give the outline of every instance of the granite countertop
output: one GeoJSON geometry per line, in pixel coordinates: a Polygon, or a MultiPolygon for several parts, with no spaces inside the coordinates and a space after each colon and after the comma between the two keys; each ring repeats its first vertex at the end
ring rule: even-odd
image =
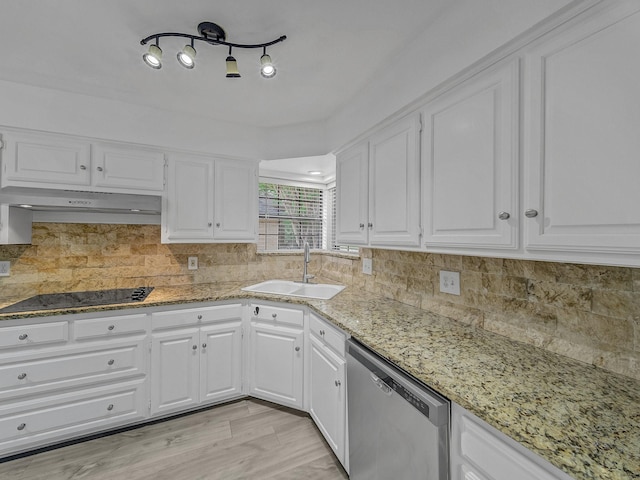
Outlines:
{"type": "Polygon", "coordinates": [[[0,315],[0,320],[186,303],[250,298],[306,305],[414,376],[555,465],[577,480],[598,479],[622,480],[640,477],[640,382],[525,344],[426,311],[349,288],[330,300],[319,300],[244,292],[238,282],[181,287],[157,287],[144,302],[138,304],[0,315]]]}

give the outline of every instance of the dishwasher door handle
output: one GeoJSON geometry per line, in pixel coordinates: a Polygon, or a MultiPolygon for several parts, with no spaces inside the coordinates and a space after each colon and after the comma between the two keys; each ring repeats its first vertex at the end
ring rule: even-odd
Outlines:
{"type": "Polygon", "coordinates": [[[390,396],[392,393],[392,389],[377,376],[374,373],[370,372],[370,377],[372,381],[385,395],[390,396]]]}

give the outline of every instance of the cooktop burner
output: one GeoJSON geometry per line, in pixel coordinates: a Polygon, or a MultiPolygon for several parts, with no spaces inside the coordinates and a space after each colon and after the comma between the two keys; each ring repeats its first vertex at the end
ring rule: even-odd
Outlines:
{"type": "Polygon", "coordinates": [[[124,304],[144,301],[151,292],[154,287],[139,287],[128,289],[115,289],[65,293],[61,293],[37,295],[0,309],[0,313],[10,313],[32,311],[73,308],[117,304],[124,304]]]}

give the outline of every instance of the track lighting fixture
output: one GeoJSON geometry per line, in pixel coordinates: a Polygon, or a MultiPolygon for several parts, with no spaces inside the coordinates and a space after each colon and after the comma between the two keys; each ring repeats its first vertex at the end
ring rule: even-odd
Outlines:
{"type": "Polygon", "coordinates": [[[276,70],[271,58],[266,52],[267,47],[284,41],[287,37],[284,35],[272,41],[260,44],[247,44],[231,43],[226,41],[226,32],[218,25],[211,22],[203,22],[198,25],[199,36],[181,33],[159,33],[151,35],[141,40],[141,45],[146,45],[150,40],[155,39],[155,43],[150,45],[148,52],[143,55],[145,63],[155,69],[160,69],[162,65],[162,51],[159,46],[159,37],[180,37],[190,39],[190,44],[185,45],[183,49],[177,53],[177,61],[184,67],[188,69],[194,69],[196,52],[194,45],[195,40],[201,41],[211,45],[221,45],[229,47],[229,53],[226,59],[226,78],[240,78],[237,62],[232,55],[232,48],[256,49],[262,47],[263,53],[260,59],[260,75],[265,78],[271,78],[275,76],[276,70]]]}

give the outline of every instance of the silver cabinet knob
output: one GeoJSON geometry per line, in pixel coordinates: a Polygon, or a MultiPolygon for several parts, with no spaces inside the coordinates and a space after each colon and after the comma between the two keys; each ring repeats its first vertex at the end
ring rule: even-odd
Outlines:
{"type": "Polygon", "coordinates": [[[296,348],[295,346],[295,351],[298,352],[300,351],[300,347],[298,345],[296,348]]]}
{"type": "Polygon", "coordinates": [[[498,218],[501,220],[507,220],[510,218],[510,214],[507,212],[501,211],[500,213],[499,211],[498,218]]]}
{"type": "Polygon", "coordinates": [[[114,360],[112,359],[111,359],[107,362],[109,366],[112,366],[114,364],[114,360]]]}
{"type": "Polygon", "coordinates": [[[338,387],[341,385],[341,381],[339,380],[335,380],[335,386],[338,387]]]}
{"type": "Polygon", "coordinates": [[[23,373],[19,374],[17,378],[20,380],[22,380],[26,378],[27,374],[26,373],[23,373]]]}
{"type": "Polygon", "coordinates": [[[18,425],[17,430],[21,431],[25,429],[26,425],[25,423],[22,423],[18,425]]]}
{"type": "Polygon", "coordinates": [[[86,170],[87,167],[84,165],[80,165],[80,170],[86,170]]]}
{"type": "Polygon", "coordinates": [[[202,346],[203,349],[207,347],[207,344],[205,343],[203,343],[202,346]]]}
{"type": "Polygon", "coordinates": [[[28,336],[26,333],[22,333],[24,334],[19,335],[18,339],[21,340],[25,340],[29,337],[28,336]]]}
{"type": "Polygon", "coordinates": [[[193,350],[197,350],[198,346],[197,348],[197,345],[193,345],[192,348],[193,350]]]}
{"type": "Polygon", "coordinates": [[[197,317],[199,321],[200,320],[202,319],[202,315],[198,315],[197,317]]]}
{"type": "Polygon", "coordinates": [[[368,228],[371,229],[373,228],[373,223],[369,222],[371,223],[368,223],[368,228]]]}
{"type": "Polygon", "coordinates": [[[217,222],[216,225],[217,228],[220,228],[221,227],[221,223],[219,222],[217,222]]]}
{"type": "Polygon", "coordinates": [[[360,229],[364,229],[365,225],[364,223],[360,223],[359,226],[360,229]]]}
{"type": "Polygon", "coordinates": [[[109,325],[108,328],[109,331],[113,331],[115,329],[115,325],[109,325]]]}
{"type": "Polygon", "coordinates": [[[212,227],[212,222],[208,222],[208,227],[212,227]]]}
{"type": "Polygon", "coordinates": [[[529,209],[525,211],[525,216],[528,218],[533,218],[537,217],[538,213],[538,211],[534,209],[529,209]]]}
{"type": "Polygon", "coordinates": [[[113,410],[114,406],[113,404],[109,404],[107,407],[108,412],[109,411],[113,410]]]}
{"type": "Polygon", "coordinates": [[[102,172],[103,170],[103,168],[101,167],[97,167],[97,171],[102,172]]]}
{"type": "Polygon", "coordinates": [[[272,316],[273,319],[276,319],[277,317],[277,313],[273,313],[272,316]]]}
{"type": "Polygon", "coordinates": [[[325,333],[325,331],[323,330],[321,330],[319,331],[320,335],[324,337],[325,333]]]}

